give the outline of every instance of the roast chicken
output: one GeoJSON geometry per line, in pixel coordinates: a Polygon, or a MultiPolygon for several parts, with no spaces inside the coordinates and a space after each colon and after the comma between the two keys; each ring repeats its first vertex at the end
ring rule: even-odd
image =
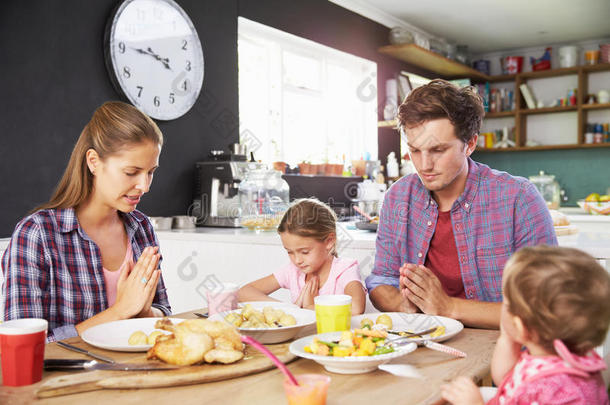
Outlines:
{"type": "Polygon", "coordinates": [[[236,362],[243,358],[243,345],[240,336],[235,327],[222,321],[213,321],[205,319],[194,319],[186,320],[175,325],[166,317],[156,322],[155,328],[172,332],[172,334],[159,336],[154,345],[147,353],[147,359],[158,359],[167,363],[177,365],[192,365],[204,362],[209,363],[217,362],[225,364],[236,362]]]}

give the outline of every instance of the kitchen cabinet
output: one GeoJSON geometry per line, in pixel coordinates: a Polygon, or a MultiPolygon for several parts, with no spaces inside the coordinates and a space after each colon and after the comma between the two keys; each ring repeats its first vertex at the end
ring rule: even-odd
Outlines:
{"type": "MultiPolygon", "coordinates": [[[[596,104],[585,104],[589,88],[589,80],[592,73],[610,71],[610,64],[606,63],[548,70],[527,72],[511,75],[503,75],[493,76],[485,75],[467,66],[420,47],[414,44],[382,46],[378,51],[413,65],[430,71],[443,78],[469,78],[476,83],[486,82],[495,83],[514,82],[516,110],[512,111],[495,112],[486,114],[485,119],[514,117],[516,146],[508,148],[477,148],[478,151],[491,152],[503,152],[537,150],[573,149],[584,148],[601,148],[610,147],[610,142],[594,144],[585,144],[584,135],[590,111],[610,110],[610,103],[596,104]],[[542,79],[554,78],[573,75],[576,79],[577,97],[577,105],[567,106],[536,108],[528,109],[521,92],[519,85],[542,79]],[[551,121],[557,113],[568,113],[573,114],[576,121],[577,132],[574,136],[574,142],[549,145],[526,146],[528,138],[527,129],[528,116],[543,115],[551,121]]],[[[378,122],[380,128],[397,126],[396,120],[378,122]]]]}

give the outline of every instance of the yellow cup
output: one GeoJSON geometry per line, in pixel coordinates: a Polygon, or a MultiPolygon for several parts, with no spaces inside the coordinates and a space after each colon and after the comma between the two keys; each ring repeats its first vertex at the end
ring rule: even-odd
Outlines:
{"type": "Polygon", "coordinates": [[[322,333],[349,330],[351,322],[351,309],[352,297],[348,295],[322,295],[314,298],[317,328],[317,332],[322,333]]]}

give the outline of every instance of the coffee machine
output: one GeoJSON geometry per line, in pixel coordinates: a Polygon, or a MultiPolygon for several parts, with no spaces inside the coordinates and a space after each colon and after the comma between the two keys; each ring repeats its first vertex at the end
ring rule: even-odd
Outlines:
{"type": "Polygon", "coordinates": [[[209,161],[196,162],[195,188],[191,214],[197,218],[196,222],[197,226],[226,227],[240,227],[240,208],[238,197],[238,191],[239,183],[244,177],[249,165],[245,155],[226,154],[221,151],[212,151],[209,161]]]}

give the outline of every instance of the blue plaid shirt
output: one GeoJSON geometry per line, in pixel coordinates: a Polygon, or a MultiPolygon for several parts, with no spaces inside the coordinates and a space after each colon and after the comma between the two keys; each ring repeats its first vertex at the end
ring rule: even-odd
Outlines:
{"type": "MultiPolygon", "coordinates": [[[[47,341],[60,340],[77,335],[75,325],[108,308],[101,254],[96,244],[90,239],[79,225],[74,209],[59,209],[41,210],[25,218],[18,223],[2,260],[4,280],[3,295],[5,302],[4,316],[6,320],[22,318],[45,318],[49,324],[47,341]]],[[[132,247],[134,264],[147,246],[158,246],[158,242],[148,218],[138,210],[130,213],[120,213],[132,247]]],[[[163,281],[160,277],[153,305],[168,316],[171,312],[163,281]]]]}
{"type": "MultiPolygon", "coordinates": [[[[461,275],[466,298],[499,303],[502,299],[502,274],[504,266],[509,257],[521,247],[541,244],[558,245],[551,217],[545,202],[537,190],[528,180],[495,170],[469,159],[469,170],[464,192],[454,203],[450,212],[461,275]]],[[[376,256],[372,273],[365,281],[369,291],[382,284],[399,287],[399,269],[404,262],[424,265],[438,217],[438,207],[431,194],[423,185],[416,173],[398,180],[388,191],[381,211],[376,242],[376,256]]]]}

